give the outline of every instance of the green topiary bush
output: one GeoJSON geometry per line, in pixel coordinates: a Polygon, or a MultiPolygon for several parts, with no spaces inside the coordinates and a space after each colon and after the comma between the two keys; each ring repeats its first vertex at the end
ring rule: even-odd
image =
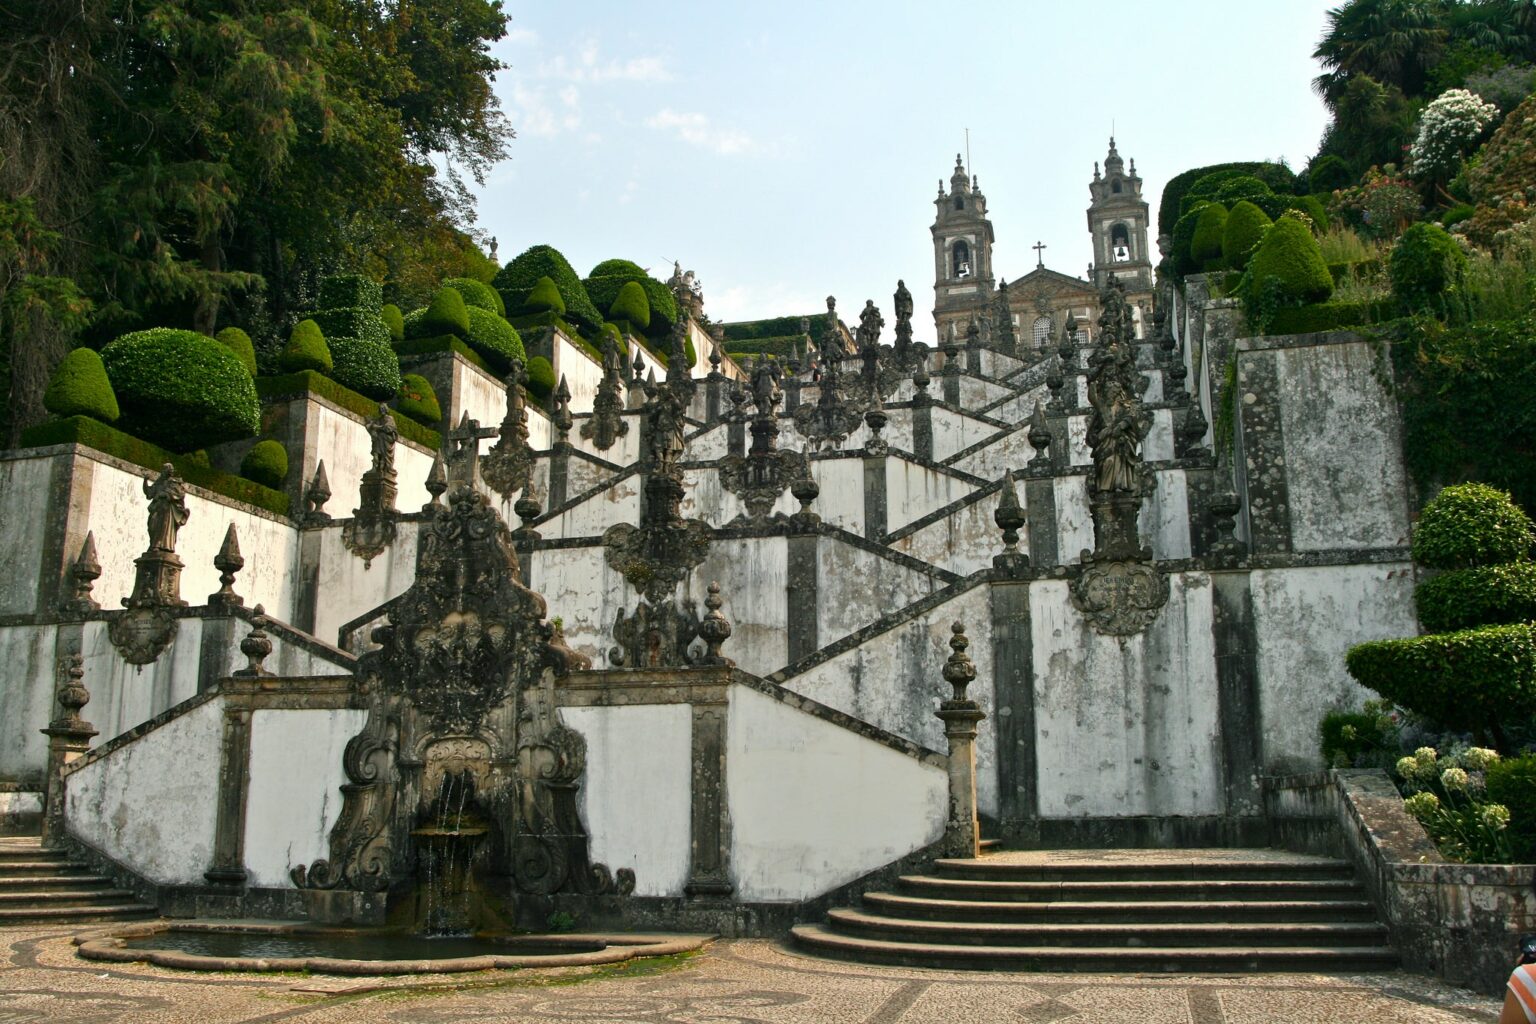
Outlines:
{"type": "Polygon", "coordinates": [[[1466,266],[1466,257],[1450,234],[1436,224],[1421,221],[1408,228],[1393,248],[1390,260],[1390,275],[1394,295],[1403,309],[1408,312],[1443,311],[1449,298],[1458,291],[1466,266]]]}
{"type": "Polygon", "coordinates": [[[1210,202],[1201,209],[1190,243],[1190,258],[1195,265],[1207,270],[1220,269],[1222,257],[1222,245],[1225,226],[1228,215],[1227,209],[1218,202],[1210,202]]]}
{"type": "Polygon", "coordinates": [[[1331,192],[1349,187],[1355,183],[1356,177],[1351,172],[1348,164],[1337,155],[1323,155],[1313,162],[1307,174],[1309,190],[1314,193],[1323,192],[1331,192]]]}
{"type": "Polygon", "coordinates": [[[467,339],[469,332],[469,316],[465,302],[459,292],[453,288],[445,287],[438,290],[422,316],[418,319],[407,319],[408,336],[425,336],[452,335],[467,339]]]}
{"type": "Polygon", "coordinates": [[[604,320],[593,304],[580,280],[562,254],[548,245],[537,245],[530,248],[503,267],[491,283],[502,294],[508,316],[518,316],[526,313],[544,311],[531,308],[528,303],[528,295],[541,278],[549,277],[560,294],[566,315],[583,327],[596,329],[604,320]]]}
{"type": "Polygon", "coordinates": [[[526,370],[527,376],[526,387],[530,395],[542,403],[547,403],[555,388],[555,381],[551,363],[544,356],[536,356],[528,362],[526,370]]]}
{"type": "Polygon", "coordinates": [[[1506,807],[1511,815],[1508,828],[1514,862],[1529,863],[1536,860],[1536,753],[1519,757],[1503,759],[1486,768],[1485,782],[1487,795],[1490,800],[1506,807]]]}
{"type": "MultiPolygon", "coordinates": [[[[1192,204],[1186,204],[1185,197],[1190,190],[1204,179],[1214,174],[1222,175],[1217,182],[1242,175],[1255,177],[1267,184],[1273,191],[1285,193],[1294,191],[1295,177],[1284,165],[1261,162],[1237,162],[1190,169],[1173,177],[1163,189],[1158,211],[1157,224],[1158,234],[1172,234],[1174,225],[1192,204]]],[[[1202,183],[1201,189],[1211,186],[1202,183]]]]}
{"type": "Polygon", "coordinates": [[[619,278],[623,280],[638,280],[643,277],[649,276],[646,270],[632,261],[616,258],[602,261],[592,269],[588,276],[589,279],[604,278],[619,278]]]}
{"type": "Polygon", "coordinates": [[[297,323],[290,334],[289,341],[279,356],[279,367],[286,373],[308,370],[329,373],[333,367],[333,358],[319,325],[308,319],[297,323]]]}
{"type": "Polygon", "coordinates": [[[1419,619],[1423,628],[1431,632],[1451,631],[1486,624],[1504,624],[1536,621],[1536,562],[1519,561],[1496,565],[1488,565],[1447,571],[1424,580],[1417,586],[1415,597],[1419,619]]]}
{"type": "Polygon", "coordinates": [[[438,399],[430,383],[422,376],[415,374],[407,374],[402,377],[395,408],[401,413],[427,426],[435,426],[443,417],[438,399]]]}
{"type": "Polygon", "coordinates": [[[382,289],[378,282],[359,274],[328,275],[321,280],[318,306],[323,309],[360,307],[376,314],[382,304],[382,289]]]}
{"type": "Polygon", "coordinates": [[[1266,278],[1275,278],[1278,298],[1286,302],[1304,304],[1323,302],[1333,293],[1333,281],[1316,239],[1306,225],[1293,217],[1283,216],[1268,230],[1263,241],[1250,260],[1248,274],[1252,287],[1261,287],[1266,278]]]}
{"type": "Polygon", "coordinates": [[[1395,703],[1450,729],[1502,734],[1502,723],[1527,720],[1536,713],[1536,624],[1514,624],[1363,643],[1348,650],[1345,666],[1358,681],[1395,703]]]}
{"type": "Polygon", "coordinates": [[[566,312],[565,303],[554,281],[546,276],[539,279],[528,293],[523,304],[525,311],[532,313],[551,313],[557,316],[563,316],[566,312]]]}
{"type": "Polygon", "coordinates": [[[67,354],[57,368],[44,394],[44,406],[50,412],[59,417],[84,416],[109,424],[116,422],[120,415],[119,405],[100,354],[90,348],[77,348],[67,354]]]}
{"type": "Polygon", "coordinates": [[[253,378],[257,372],[257,364],[254,346],[248,334],[238,327],[226,327],[215,334],[215,339],[235,354],[253,378]]]}
{"type": "Polygon", "coordinates": [[[344,336],[358,338],[387,349],[390,343],[389,329],[378,309],[371,309],[367,307],[335,307],[315,311],[309,316],[320,328],[325,338],[330,339],[344,336]]]}
{"type": "Polygon", "coordinates": [[[512,359],[526,360],[526,353],[518,331],[504,318],[490,311],[477,306],[468,306],[466,310],[469,326],[467,341],[471,348],[478,353],[499,373],[505,373],[510,367],[512,359]]]}
{"type": "Polygon", "coordinates": [[[676,301],[670,289],[663,283],[651,277],[629,260],[608,260],[598,265],[591,276],[583,282],[594,305],[600,309],[610,309],[624,284],[636,282],[645,293],[651,316],[648,334],[652,337],[664,337],[677,315],[676,301]]]}
{"type": "Polygon", "coordinates": [[[1226,219],[1221,240],[1221,255],[1230,268],[1240,271],[1246,268],[1253,254],[1273,222],[1265,212],[1251,202],[1241,201],[1233,206],[1226,219]]]}
{"type": "Polygon", "coordinates": [[[1435,569],[1457,569],[1488,565],[1497,565],[1526,559],[1536,538],[1530,518],[1512,499],[1508,493],[1480,483],[1466,483],[1445,488],[1425,506],[1415,527],[1412,543],[1412,557],[1422,566],[1435,569]]]}
{"type": "Polygon", "coordinates": [[[386,304],[381,308],[380,316],[389,332],[391,345],[397,344],[405,339],[404,319],[401,310],[395,304],[386,304]]]}
{"type": "Polygon", "coordinates": [[[498,292],[487,284],[468,278],[451,278],[443,281],[443,286],[458,291],[467,306],[480,308],[501,316],[505,316],[506,307],[502,298],[498,292]]]}
{"type": "Polygon", "coordinates": [[[329,338],[328,345],[334,363],[329,375],[339,383],[367,397],[381,401],[393,398],[399,389],[400,371],[398,358],[393,349],[386,344],[380,344],[373,340],[345,336],[329,338]]]}
{"type": "Polygon", "coordinates": [[[1261,204],[1276,196],[1267,184],[1250,175],[1241,175],[1224,180],[1208,198],[1220,203],[1229,208],[1240,202],[1261,204]]]}
{"type": "Polygon", "coordinates": [[[255,435],[259,426],[260,406],[251,377],[234,353],[212,339],[191,331],[157,328],[123,335],[103,348],[101,356],[121,410],[121,423],[126,431],[179,453],[255,435]]]}
{"type": "Polygon", "coordinates": [[[289,463],[287,452],[283,445],[276,440],[266,439],[258,442],[247,452],[240,464],[240,475],[255,482],[276,490],[281,490],[288,473],[289,463]]]}
{"type": "Polygon", "coordinates": [[[650,325],[651,315],[649,304],[643,289],[637,282],[632,281],[623,285],[608,312],[610,320],[628,322],[636,330],[643,331],[650,325]]]}

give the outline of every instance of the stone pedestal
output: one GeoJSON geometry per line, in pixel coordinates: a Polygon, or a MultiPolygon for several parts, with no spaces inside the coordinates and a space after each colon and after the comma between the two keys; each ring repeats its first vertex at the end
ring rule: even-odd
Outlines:
{"type": "Polygon", "coordinates": [[[978,856],[980,838],[977,811],[975,743],[978,722],[986,717],[974,700],[944,701],[936,715],[944,722],[948,748],[949,813],[943,843],[945,857],[973,858],[978,856]]]}

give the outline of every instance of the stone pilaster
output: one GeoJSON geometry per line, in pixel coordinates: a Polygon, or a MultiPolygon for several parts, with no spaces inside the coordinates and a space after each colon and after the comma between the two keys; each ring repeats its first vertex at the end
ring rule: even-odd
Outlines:
{"type": "Polygon", "coordinates": [[[570,445],[557,443],[552,450],[549,460],[548,508],[552,510],[560,508],[567,500],[568,494],[570,445]]]}
{"type": "Polygon", "coordinates": [[[98,730],[80,717],[80,710],[90,701],[90,695],[83,682],[83,660],[77,649],[66,654],[57,667],[61,680],[55,695],[58,713],[42,732],[48,737],[48,758],[45,780],[42,845],[49,850],[61,847],[65,836],[65,793],[62,774],[63,768],[84,754],[98,730]]]}
{"type": "Polygon", "coordinates": [[[1035,676],[1030,608],[1030,584],[1024,581],[992,582],[990,589],[999,782],[1000,816],[1011,832],[1026,831],[1038,818],[1038,773],[1035,716],[1035,676]]]}
{"type": "Polygon", "coordinates": [[[944,402],[954,407],[960,407],[961,401],[961,395],[960,378],[958,364],[946,364],[945,371],[942,377],[942,393],[944,402]]]}
{"type": "Polygon", "coordinates": [[[725,797],[727,700],[723,688],[717,699],[695,698],[692,705],[692,768],[691,857],[689,877],[684,889],[689,897],[728,897],[735,891],[730,876],[730,834],[728,808],[725,797]]]}
{"type": "Polygon", "coordinates": [[[247,877],[244,861],[244,839],[249,776],[250,738],[252,712],[248,706],[231,701],[225,708],[218,787],[214,844],[211,864],[204,876],[211,883],[223,885],[243,885],[247,877]]]}
{"type": "Polygon", "coordinates": [[[727,438],[729,450],[729,454],[737,456],[744,456],[746,448],[746,423],[737,417],[729,422],[727,430],[727,438]]]}
{"type": "MultiPolygon", "coordinates": [[[[295,605],[294,625],[306,632],[313,634],[318,620],[319,577],[323,546],[324,529],[320,526],[305,524],[299,532],[297,575],[298,581],[295,605]]],[[[336,638],[329,638],[332,643],[336,638]]]]}
{"type": "Polygon", "coordinates": [[[879,542],[887,533],[888,507],[886,456],[876,456],[863,458],[864,498],[864,537],[869,540],[879,542]]]}
{"type": "Polygon", "coordinates": [[[792,664],[819,650],[818,590],[819,586],[818,549],[819,537],[814,531],[790,536],[787,541],[787,623],[788,661],[792,664]]]}
{"type": "Polygon", "coordinates": [[[932,414],[932,407],[929,401],[918,402],[915,398],[911,411],[912,419],[913,454],[920,459],[932,461],[934,457],[932,414]]]}
{"type": "Polygon", "coordinates": [[[1028,548],[1033,565],[1043,568],[1061,564],[1059,549],[1054,487],[1052,477],[1025,481],[1028,548]]]}
{"type": "Polygon", "coordinates": [[[1264,813],[1258,776],[1260,771],[1260,718],[1256,658],[1256,640],[1249,572],[1218,572],[1211,575],[1213,590],[1213,628],[1217,675],[1219,723],[1222,741],[1222,773],[1226,798],[1226,812],[1230,815],[1246,816],[1264,813]]]}
{"type": "Polygon", "coordinates": [[[1245,354],[1240,366],[1233,405],[1235,415],[1241,418],[1239,434],[1240,450],[1237,455],[1245,467],[1243,496],[1249,516],[1249,540],[1254,554],[1285,552],[1291,551],[1290,508],[1278,379],[1274,352],[1245,354]]]}

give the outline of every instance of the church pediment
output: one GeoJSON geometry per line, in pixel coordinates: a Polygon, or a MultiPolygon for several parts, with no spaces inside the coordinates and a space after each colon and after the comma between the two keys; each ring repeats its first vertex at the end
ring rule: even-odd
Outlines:
{"type": "Polygon", "coordinates": [[[1097,301],[1097,291],[1090,282],[1045,268],[1037,268],[1025,276],[1009,283],[1010,296],[1031,296],[1042,294],[1052,297],[1083,297],[1089,301],[1097,301]]]}

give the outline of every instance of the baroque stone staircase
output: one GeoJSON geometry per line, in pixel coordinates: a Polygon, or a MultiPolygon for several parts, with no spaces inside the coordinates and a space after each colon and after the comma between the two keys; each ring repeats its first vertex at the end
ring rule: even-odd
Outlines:
{"type": "Polygon", "coordinates": [[[840,959],[913,966],[1055,972],[1370,971],[1395,968],[1399,958],[1347,862],[1277,850],[1188,850],[1019,851],[934,862],[929,874],[901,876],[895,892],[866,892],[859,908],[832,909],[824,925],[797,925],[791,936],[801,950],[840,959]]]}
{"type": "Polygon", "coordinates": [[[64,853],[42,849],[38,837],[8,837],[0,840],[0,927],[41,924],[75,924],[151,918],[156,916],[156,908],[137,901],[132,893],[112,887],[112,879],[92,873],[88,865],[70,859],[64,853]]]}

